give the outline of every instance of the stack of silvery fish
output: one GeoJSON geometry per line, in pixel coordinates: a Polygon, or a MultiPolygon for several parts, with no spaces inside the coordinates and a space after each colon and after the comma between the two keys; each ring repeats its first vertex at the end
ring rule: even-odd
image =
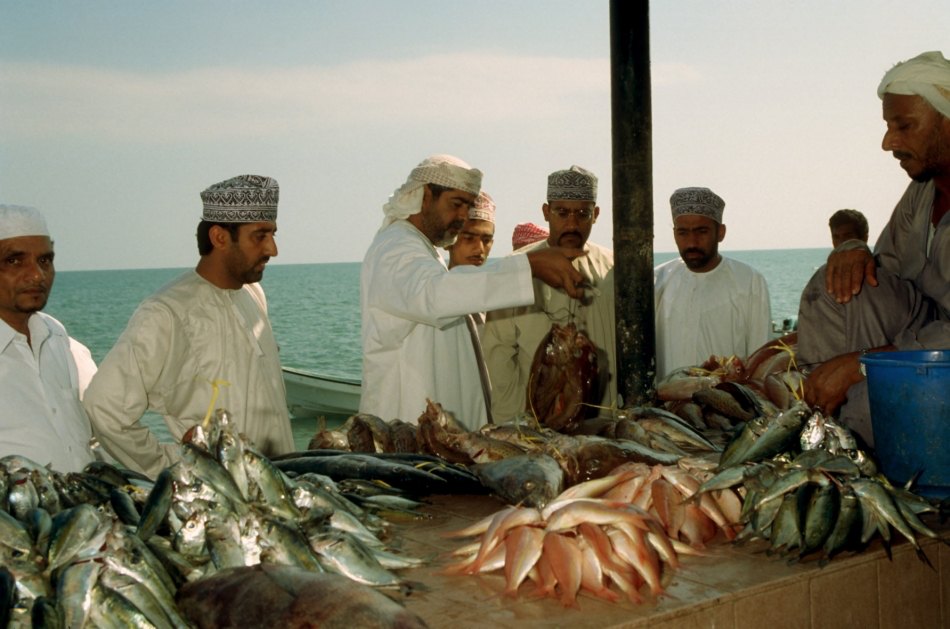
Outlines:
{"type": "Polygon", "coordinates": [[[388,535],[386,522],[365,512],[338,493],[333,480],[315,475],[304,475],[292,480],[234,430],[226,412],[219,411],[190,441],[180,445],[181,462],[165,469],[154,482],[140,475],[105,464],[90,464],[83,473],[60,474],[17,455],[0,460],[0,627],[155,627],[166,629],[192,626],[176,609],[175,594],[183,584],[235,567],[267,563],[288,565],[312,571],[340,573],[363,585],[407,590],[408,585],[391,570],[417,566],[422,561],[389,551],[382,540],[388,535]]]}
{"type": "Polygon", "coordinates": [[[702,485],[695,496],[728,488],[742,488],[745,495],[740,521],[745,527],[736,540],[761,539],[770,540],[771,551],[791,556],[795,560],[820,551],[823,563],[845,550],[858,551],[879,534],[888,552],[893,528],[902,534],[915,548],[922,561],[930,563],[916,539],[917,534],[947,542],[919,519],[922,513],[939,513],[938,507],[910,491],[910,487],[894,487],[878,470],[872,459],[860,449],[849,429],[799,401],[776,415],[762,415],[741,426],[722,454],[716,474],[702,485]]]}

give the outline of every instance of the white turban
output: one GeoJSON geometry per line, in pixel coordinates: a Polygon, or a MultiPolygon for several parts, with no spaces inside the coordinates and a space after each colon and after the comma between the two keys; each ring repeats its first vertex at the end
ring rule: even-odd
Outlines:
{"type": "Polygon", "coordinates": [[[950,118],[950,62],[938,51],[924,53],[903,63],[899,63],[886,73],[878,89],[878,94],[882,99],[885,93],[904,95],[919,95],[945,117],[950,118]]]}
{"type": "Polygon", "coordinates": [[[30,236],[41,236],[50,237],[47,225],[41,213],[36,208],[12,205],[0,205],[0,240],[30,236]]]}
{"type": "Polygon", "coordinates": [[[466,163],[452,156],[446,155],[435,155],[424,160],[412,170],[407,181],[390,196],[388,202],[382,207],[385,217],[380,232],[397,220],[404,219],[421,211],[424,194],[424,184],[432,184],[464,191],[477,196],[480,190],[482,175],[481,171],[472,168],[466,163]]]}

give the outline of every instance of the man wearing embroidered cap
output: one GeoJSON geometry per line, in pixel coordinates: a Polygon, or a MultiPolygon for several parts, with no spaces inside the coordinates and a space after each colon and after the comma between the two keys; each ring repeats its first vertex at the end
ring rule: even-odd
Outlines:
{"type": "Polygon", "coordinates": [[[482,266],[486,261],[493,245],[495,226],[495,203],[487,192],[481,191],[476,198],[473,205],[469,210],[468,218],[459,233],[456,241],[451,245],[445,247],[449,254],[448,266],[450,270],[456,266],[465,265],[482,266]]]}
{"type": "Polygon", "coordinates": [[[873,254],[864,242],[852,239],[840,244],[803,291],[799,316],[799,363],[820,363],[809,376],[805,400],[831,413],[840,407],[840,418],[873,445],[865,383],[858,358],[862,352],[950,348],[950,150],[950,62],[939,52],[927,52],[891,68],[878,86],[886,128],[881,148],[892,153],[912,180],[877,241],[873,254]]]}
{"type": "Polygon", "coordinates": [[[681,257],[655,268],[655,309],[656,313],[657,379],[663,378],[675,369],[701,364],[712,355],[746,357],[771,339],[771,316],[769,294],[764,277],[749,265],[719,254],[718,245],[725,237],[726,227],[722,222],[725,201],[708,188],[691,187],[676,190],[671,197],[674,238],[681,257]]]}
{"type": "MultiPolygon", "coordinates": [[[[582,247],[589,251],[587,256],[574,260],[573,265],[591,288],[583,299],[575,299],[564,291],[534,281],[532,304],[487,313],[484,335],[485,356],[493,384],[493,413],[501,422],[527,410],[526,391],[536,350],[555,322],[564,326],[571,321],[597,346],[600,381],[591,397],[597,405],[608,407],[616,403],[615,326],[612,251],[587,241],[599,214],[599,208],[596,204],[598,180],[594,174],[578,166],[557,171],[548,176],[546,202],[542,206],[542,213],[549,226],[547,238],[522,247],[511,254],[511,258],[535,254],[558,247],[582,247]]],[[[590,415],[598,415],[598,409],[591,407],[590,415]]]]}
{"type": "Polygon", "coordinates": [[[94,459],[90,446],[92,434],[89,422],[79,400],[96,367],[87,348],[70,338],[59,321],[41,311],[45,306],[55,277],[53,244],[45,221],[38,209],[0,204],[0,401],[0,456],[20,455],[60,472],[77,472],[94,459]]]}
{"type": "Polygon", "coordinates": [[[214,407],[229,410],[239,432],[243,433],[267,456],[294,451],[294,446],[277,346],[268,318],[265,296],[259,284],[268,261],[278,253],[275,241],[279,187],[273,178],[245,174],[214,185],[202,192],[203,214],[196,233],[200,258],[196,268],[167,283],[139,306],[121,337],[103,361],[83,401],[99,441],[122,464],[153,476],[179,458],[175,444],[160,443],[140,420],[146,409],[161,414],[176,442],[205,418],[213,394],[212,381],[222,381],[214,407]]]}
{"type": "Polygon", "coordinates": [[[508,259],[480,266],[464,265],[448,270],[437,248],[451,245],[464,226],[481,187],[481,172],[452,156],[438,154],[421,162],[384,206],[384,222],[367,253],[361,269],[361,303],[363,356],[361,412],[414,423],[426,408],[426,397],[440,404],[471,431],[490,420],[490,385],[481,356],[481,349],[471,315],[482,311],[529,303],[533,300],[532,275],[556,286],[564,286],[576,296],[584,292],[575,286],[583,279],[570,264],[570,259],[584,254],[579,250],[558,249],[517,260],[508,259]]]}

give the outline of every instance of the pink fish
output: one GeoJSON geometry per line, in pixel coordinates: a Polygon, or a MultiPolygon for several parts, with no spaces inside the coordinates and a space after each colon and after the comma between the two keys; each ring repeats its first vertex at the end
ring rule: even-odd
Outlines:
{"type": "Polygon", "coordinates": [[[560,602],[566,607],[577,607],[576,596],[581,584],[581,574],[582,554],[579,546],[575,540],[563,534],[548,532],[545,536],[543,543],[544,552],[548,559],[561,591],[560,602]]]}
{"type": "Polygon", "coordinates": [[[513,599],[517,599],[519,587],[542,554],[545,533],[542,529],[531,526],[520,526],[511,530],[505,540],[506,553],[505,557],[506,595],[513,599]]]}

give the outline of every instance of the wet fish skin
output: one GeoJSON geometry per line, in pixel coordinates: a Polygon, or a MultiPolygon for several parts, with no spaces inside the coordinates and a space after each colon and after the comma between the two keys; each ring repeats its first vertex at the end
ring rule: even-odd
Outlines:
{"type": "Polygon", "coordinates": [[[195,476],[207,482],[236,505],[246,504],[244,498],[231,475],[209,452],[191,443],[183,442],[179,447],[179,453],[181,457],[181,466],[187,471],[193,472],[195,476]]]}
{"type": "Polygon", "coordinates": [[[276,514],[286,518],[293,519],[300,518],[301,514],[295,503],[278,467],[264,456],[248,448],[244,453],[244,460],[249,480],[255,483],[260,489],[262,502],[276,514]]]}
{"type": "Polygon", "coordinates": [[[749,421],[757,417],[759,414],[753,410],[749,410],[743,407],[742,403],[731,393],[717,388],[705,388],[697,391],[692,395],[692,400],[701,406],[711,408],[725,416],[733,420],[738,420],[749,421]]]}
{"type": "Polygon", "coordinates": [[[57,601],[63,612],[63,620],[66,627],[72,627],[83,628],[90,614],[93,603],[92,598],[92,592],[97,580],[100,569],[100,564],[93,562],[83,562],[68,566],[63,570],[57,583],[57,601]]]}
{"type": "Polygon", "coordinates": [[[24,525],[12,515],[0,509],[0,543],[23,553],[30,553],[33,547],[33,540],[29,532],[24,525]]]}
{"type": "Polygon", "coordinates": [[[121,488],[117,487],[110,492],[110,503],[115,513],[124,524],[137,527],[141,520],[141,517],[135,506],[135,504],[128,492],[121,488]]]}
{"type": "Polygon", "coordinates": [[[16,601],[16,580],[12,573],[8,570],[6,566],[0,565],[0,627],[7,627],[10,621],[13,607],[16,601]]]}
{"type": "Polygon", "coordinates": [[[851,487],[846,485],[841,490],[838,515],[834,527],[823,545],[824,556],[829,560],[842,551],[856,548],[860,543],[860,527],[862,520],[862,508],[859,500],[851,487]]]}
{"type": "Polygon", "coordinates": [[[390,425],[383,421],[380,417],[370,414],[360,414],[359,416],[362,420],[370,429],[375,448],[375,452],[395,452],[396,450],[390,425]]]}
{"type": "MultiPolygon", "coordinates": [[[[65,625],[60,611],[54,599],[44,596],[34,599],[31,614],[31,624],[33,629],[65,629],[65,625]]],[[[7,626],[2,623],[2,613],[0,613],[0,626],[7,626]]]]}
{"type": "Polygon", "coordinates": [[[564,474],[561,468],[553,458],[540,452],[533,452],[489,463],[473,465],[471,469],[483,484],[502,500],[508,504],[522,504],[529,507],[542,508],[560,494],[564,485],[564,474]]]}
{"type": "Polygon", "coordinates": [[[346,436],[350,452],[371,453],[377,452],[372,430],[369,425],[365,422],[359,413],[348,418],[344,424],[338,430],[346,436]]]}
{"type": "Polygon", "coordinates": [[[228,430],[222,430],[216,446],[216,453],[220,462],[230,475],[241,494],[242,498],[246,501],[251,499],[248,476],[244,461],[245,445],[242,439],[234,435],[228,430]]]}
{"type": "Polygon", "coordinates": [[[261,520],[260,537],[261,543],[263,548],[272,552],[279,563],[298,567],[313,571],[320,572],[324,570],[322,566],[311,550],[309,545],[296,528],[287,525],[273,518],[266,517],[261,520]]]}
{"type": "Polygon", "coordinates": [[[49,551],[49,571],[53,572],[56,568],[64,566],[80,552],[82,548],[93,536],[101,521],[95,508],[88,504],[84,504],[61,512],[52,518],[49,551]]]}
{"type": "Polygon", "coordinates": [[[10,474],[10,488],[8,499],[11,511],[15,518],[21,521],[25,519],[29,511],[39,506],[40,502],[38,493],[30,478],[30,471],[24,468],[10,474]]]}
{"type": "Polygon", "coordinates": [[[159,528],[167,515],[172,503],[174,488],[171,469],[166,467],[157,477],[154,485],[143,506],[140,520],[136,533],[142,540],[148,540],[159,528]]]}
{"type": "Polygon", "coordinates": [[[343,531],[326,530],[308,537],[310,548],[316,553],[321,564],[327,569],[344,575],[358,582],[375,587],[392,588],[401,588],[406,584],[399,576],[382,567],[369,548],[362,544],[359,539],[343,531]]]}
{"type": "Polygon", "coordinates": [[[840,509],[840,494],[835,483],[820,485],[810,496],[803,522],[800,555],[804,556],[821,549],[834,528],[840,509]]]}
{"type": "Polygon", "coordinates": [[[350,629],[354,627],[372,627],[376,629],[423,629],[427,626],[423,620],[383,594],[336,574],[314,574],[287,566],[260,565],[222,571],[210,578],[186,585],[179,594],[180,607],[197,629],[246,629],[249,617],[259,619],[257,627],[319,627],[323,629],[350,629]],[[334,605],[326,605],[324,601],[333,601],[334,605]]]}
{"type": "Polygon", "coordinates": [[[869,506],[878,512],[883,519],[901,533],[914,547],[921,558],[930,563],[922,551],[913,531],[901,514],[888,493],[879,483],[869,479],[859,479],[852,482],[851,485],[866,510],[869,506]]]}
{"type": "Polygon", "coordinates": [[[418,452],[418,446],[415,426],[398,419],[392,419],[389,424],[394,450],[395,452],[406,453],[413,453],[418,452]]]}
{"type": "Polygon", "coordinates": [[[92,605],[89,617],[92,622],[101,629],[158,629],[143,613],[124,596],[103,585],[97,584],[92,591],[92,605]]]}

